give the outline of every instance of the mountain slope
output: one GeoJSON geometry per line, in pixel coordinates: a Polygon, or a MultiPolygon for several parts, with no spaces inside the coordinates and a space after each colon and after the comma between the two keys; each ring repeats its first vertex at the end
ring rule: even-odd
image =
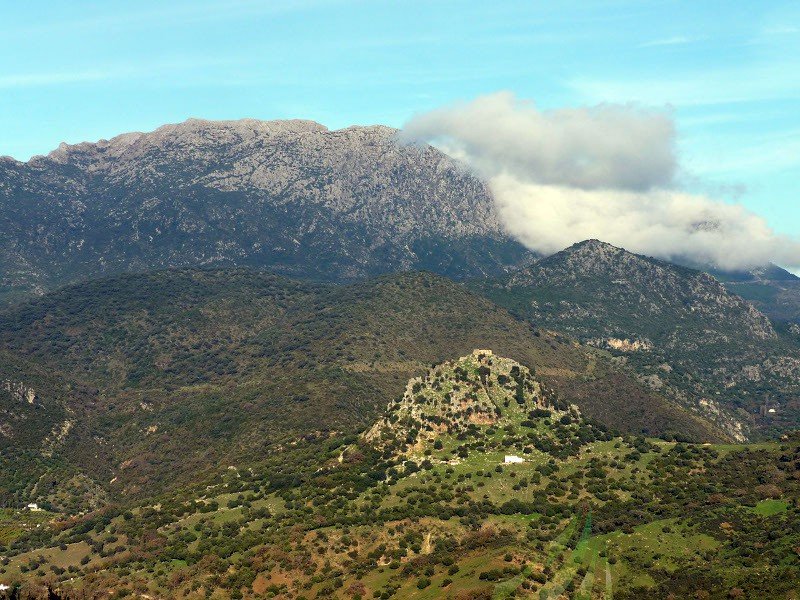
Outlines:
{"type": "Polygon", "coordinates": [[[406,269],[428,269],[458,277],[497,272],[526,255],[526,250],[503,233],[486,186],[433,147],[401,145],[395,139],[395,130],[385,127],[353,127],[332,132],[311,121],[188,121],[149,132],[124,134],[109,140],[61,147],[46,157],[35,157],[26,163],[0,158],[0,291],[8,300],[68,282],[109,273],[184,266],[231,265],[267,266],[287,274],[331,280],[349,279],[406,269]]]}
{"type": "MultiPolygon", "coordinates": [[[[16,359],[15,381],[37,389],[35,374],[46,371],[55,379],[78,380],[89,392],[58,395],[63,411],[40,423],[41,432],[50,432],[68,420],[73,423],[54,453],[112,495],[147,495],[196,480],[234,462],[250,460],[305,437],[325,437],[336,432],[354,432],[372,421],[386,400],[401,394],[408,379],[453,352],[463,354],[486,345],[537,369],[537,374],[568,401],[573,397],[589,416],[597,415],[610,427],[631,432],[670,435],[705,441],[726,440],[726,434],[615,368],[606,354],[550,333],[536,331],[497,306],[445,278],[425,273],[403,273],[346,286],[302,283],[262,272],[242,269],[188,270],[113,277],[61,289],[0,314],[0,344],[16,359]],[[593,393],[604,380],[613,393],[593,393]]],[[[42,456],[42,433],[24,446],[26,451],[42,456]]],[[[13,430],[0,443],[11,448],[19,438],[13,430]]],[[[19,502],[30,487],[21,482],[14,493],[19,502]]],[[[53,398],[41,392],[42,403],[56,402],[53,398]]]]}
{"type": "Polygon", "coordinates": [[[711,274],[721,281],[732,292],[753,303],[756,307],[775,321],[784,321],[794,323],[800,323],[800,277],[774,265],[769,265],[765,267],[743,272],[730,272],[711,270],[711,274]]]}
{"type": "Polygon", "coordinates": [[[768,318],[747,302],[732,293],[710,275],[632,253],[592,239],[576,245],[518,271],[496,283],[476,283],[474,287],[493,300],[532,320],[537,325],[564,331],[588,343],[608,349],[635,368],[641,380],[686,405],[710,415],[718,414],[731,433],[745,433],[754,422],[770,431],[798,425],[797,395],[800,388],[800,375],[796,341],[777,333],[768,318]],[[758,416],[766,401],[772,402],[776,411],[758,416]]]}
{"type": "Polygon", "coordinates": [[[685,444],[612,434],[555,395],[533,370],[489,350],[475,350],[465,356],[432,365],[404,384],[405,391],[360,435],[307,439],[251,463],[232,463],[226,473],[198,488],[75,517],[19,511],[0,513],[5,559],[0,566],[0,582],[25,583],[23,594],[68,600],[90,597],[144,595],[155,598],[226,599],[287,598],[451,598],[455,599],[526,598],[640,598],[793,598],[799,581],[797,547],[800,542],[800,445],[797,438],[754,446],[685,444]]]}

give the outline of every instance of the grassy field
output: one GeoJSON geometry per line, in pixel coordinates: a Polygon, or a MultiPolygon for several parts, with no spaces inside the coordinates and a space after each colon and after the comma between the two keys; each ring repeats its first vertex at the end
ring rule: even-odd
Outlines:
{"type": "Polygon", "coordinates": [[[45,524],[57,515],[43,511],[37,511],[10,509],[0,509],[0,545],[9,545],[26,532],[30,531],[45,524]]]}
{"type": "Polygon", "coordinates": [[[789,506],[787,501],[783,500],[768,499],[760,501],[753,509],[755,513],[762,516],[769,517],[786,512],[789,506]]]}

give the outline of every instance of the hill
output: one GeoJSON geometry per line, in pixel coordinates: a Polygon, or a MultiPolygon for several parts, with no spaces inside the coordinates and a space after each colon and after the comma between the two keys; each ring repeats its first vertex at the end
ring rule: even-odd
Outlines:
{"type": "MultiPolygon", "coordinates": [[[[34,389],[38,401],[31,406],[0,390],[2,406],[15,415],[0,440],[2,447],[40,457],[48,449],[54,481],[79,473],[83,479],[76,498],[47,500],[58,510],[100,502],[105,497],[145,497],[213,475],[230,464],[246,463],[301,439],[356,432],[374,420],[387,399],[401,396],[407,380],[447,356],[487,345],[530,367],[557,393],[616,430],[701,441],[721,441],[729,437],[705,419],[678,406],[613,365],[609,354],[546,331],[535,330],[503,309],[447,279],[428,273],[400,273],[346,286],[311,284],[248,269],[187,270],[119,276],[64,288],[0,313],[0,343],[14,361],[9,385],[34,389]],[[35,432],[23,434],[21,423],[36,424],[35,432]]],[[[6,492],[13,503],[49,499],[35,495],[40,470],[22,470],[30,476],[6,492]]]]}
{"type": "Polygon", "coordinates": [[[436,364],[403,385],[406,391],[360,435],[307,439],[248,466],[237,463],[197,492],[186,491],[142,504],[131,503],[71,519],[20,512],[5,515],[7,559],[0,568],[0,581],[25,582],[27,592],[65,599],[102,595],[199,598],[460,598],[558,597],[581,598],[794,598],[800,581],[797,548],[800,543],[800,439],[754,445],[695,445],[616,435],[583,417],[577,408],[556,398],[534,370],[489,350],[476,350],[461,358],[436,364]]]}
{"type": "Polygon", "coordinates": [[[569,334],[586,343],[607,349],[633,368],[641,380],[687,407],[721,417],[718,423],[734,435],[785,430],[800,424],[800,375],[796,336],[778,333],[768,318],[748,302],[728,291],[721,283],[706,273],[635,254],[595,240],[589,240],[547,257],[494,282],[475,282],[473,288],[539,327],[552,328],[569,334]]]}
{"type": "Polygon", "coordinates": [[[51,154],[22,163],[9,158],[0,159],[0,297],[7,302],[66,283],[115,273],[190,266],[260,266],[294,276],[339,281],[408,269],[426,269],[457,277],[501,272],[528,254],[526,250],[503,233],[486,186],[445,155],[429,146],[400,145],[393,129],[385,127],[354,127],[333,131],[311,121],[188,121],[146,133],[130,133],[94,143],[61,146],[51,154]]]}
{"type": "Polygon", "coordinates": [[[569,404],[561,401],[541,382],[536,380],[531,370],[513,360],[497,356],[490,350],[474,350],[471,354],[453,362],[445,362],[430,369],[424,376],[410,379],[402,398],[388,407],[387,414],[362,436],[366,442],[402,455],[412,455],[422,447],[434,445],[443,433],[458,435],[474,430],[480,425],[498,427],[527,419],[528,412],[532,415],[569,415],[569,404]]]}

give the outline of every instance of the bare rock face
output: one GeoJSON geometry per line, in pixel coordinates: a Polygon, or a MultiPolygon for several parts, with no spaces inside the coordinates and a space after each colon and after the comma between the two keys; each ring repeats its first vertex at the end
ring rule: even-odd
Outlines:
{"type": "Polygon", "coordinates": [[[456,277],[501,273],[528,253],[504,234],[485,184],[433,147],[400,145],[393,129],[380,126],[331,130],[311,121],[188,121],[146,133],[130,133],[94,143],[63,145],[49,155],[21,163],[7,158],[0,160],[0,296],[40,291],[57,284],[112,272],[195,265],[258,265],[298,276],[338,280],[406,269],[426,269],[456,277]]]}
{"type": "Polygon", "coordinates": [[[14,400],[21,403],[26,402],[31,405],[33,405],[37,397],[34,389],[28,386],[23,382],[8,380],[6,380],[0,384],[0,389],[4,389],[11,397],[14,400]]]}

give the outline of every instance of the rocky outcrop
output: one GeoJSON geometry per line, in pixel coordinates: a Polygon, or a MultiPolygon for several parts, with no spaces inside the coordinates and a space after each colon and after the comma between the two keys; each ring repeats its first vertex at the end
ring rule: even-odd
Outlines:
{"type": "Polygon", "coordinates": [[[35,390],[31,387],[27,386],[24,382],[8,380],[5,380],[0,386],[4,390],[10,395],[13,401],[33,405],[37,398],[35,390]]]}
{"type": "Polygon", "coordinates": [[[601,348],[606,348],[624,352],[631,352],[648,351],[653,348],[653,344],[649,340],[631,339],[607,338],[597,338],[599,339],[589,340],[588,343],[601,348]]]}
{"type": "Polygon", "coordinates": [[[492,350],[473,350],[470,355],[436,365],[427,371],[425,375],[410,380],[401,399],[389,404],[385,415],[363,434],[365,440],[379,446],[388,442],[396,444],[398,440],[404,443],[407,451],[433,441],[440,433],[459,434],[472,426],[499,425],[508,413],[536,410],[562,412],[571,408],[577,414],[577,408],[558,402],[553,393],[526,367],[513,360],[495,355],[492,350]]]}

